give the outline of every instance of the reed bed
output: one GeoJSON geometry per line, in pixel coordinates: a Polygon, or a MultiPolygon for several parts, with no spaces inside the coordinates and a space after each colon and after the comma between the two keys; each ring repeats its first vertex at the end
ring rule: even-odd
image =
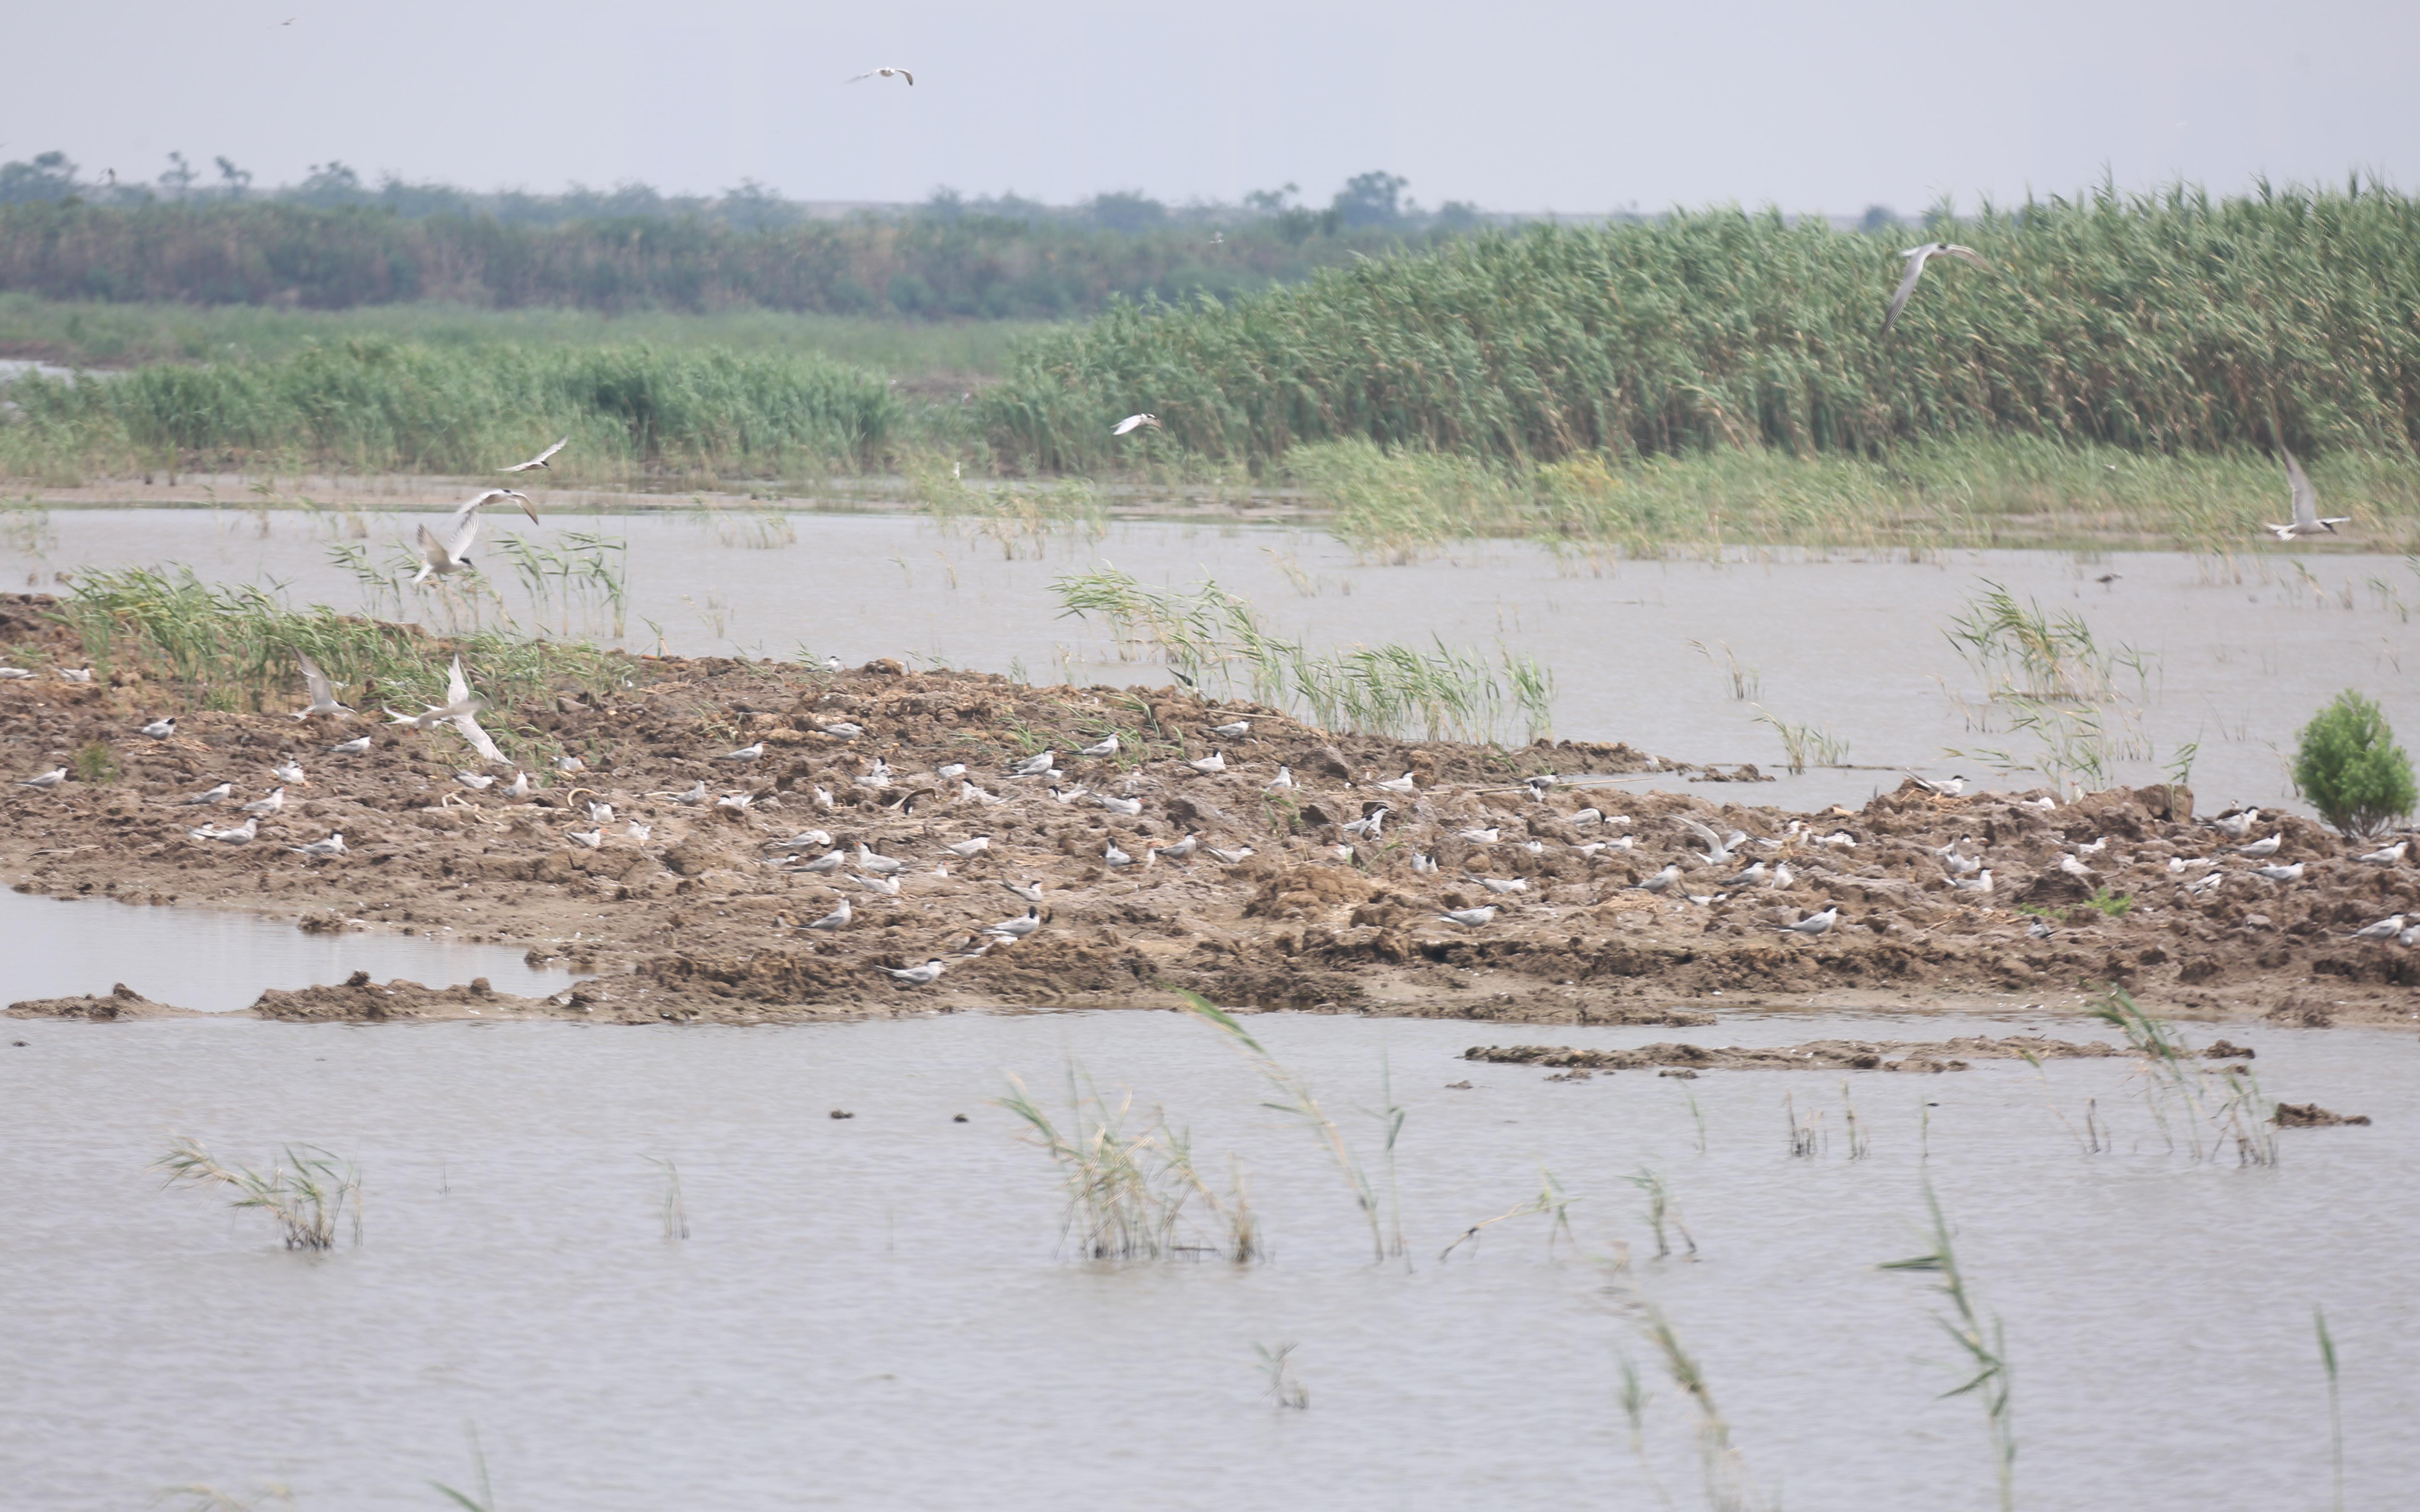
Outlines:
{"type": "MultiPolygon", "coordinates": [[[[249,711],[300,708],[305,702],[297,656],[306,656],[332,678],[345,701],[365,709],[379,701],[403,705],[442,702],[452,657],[458,655],[474,688],[499,708],[566,687],[601,693],[628,676],[624,658],[583,642],[549,640],[489,628],[441,642],[412,626],[341,614],[322,605],[297,610],[258,586],[205,584],[188,566],[81,573],[54,613],[79,633],[84,652],[98,673],[129,667],[173,689],[192,707],[249,711]]],[[[513,744],[509,721],[490,719],[500,744],[513,744]]]]}
{"type": "MultiPolygon", "coordinates": [[[[2072,544],[2165,545],[2196,551],[2238,552],[2265,539],[2258,527],[2288,510],[2284,471],[2273,457],[2240,448],[2220,453],[2141,454],[2105,443],[2003,435],[1912,440],[1883,457],[1755,447],[1623,455],[1593,452],[1534,465],[1378,445],[1364,439],[1301,444],[1281,464],[1339,539],[1371,561],[1405,562],[1488,537],[1536,540],[1575,566],[1622,558],[1709,554],[1737,545],[1825,548],[1931,550],[2072,544]]],[[[2343,451],[2311,462],[2316,481],[2331,509],[2351,514],[2364,542],[2402,550],[2420,543],[2420,468],[2405,454],[2343,451]]]]}
{"type": "Polygon", "coordinates": [[[1754,447],[1882,458],[1910,441],[1951,436],[2025,435],[2163,454],[2286,442],[2312,455],[2369,446],[2408,456],[2420,435],[2419,200],[2358,180],[2340,190],[2271,186],[2230,199],[2182,184],[2142,195],[2102,189],[1945,220],[1927,233],[1976,246],[1995,268],[1931,270],[1891,338],[1879,326],[1903,243],[1769,212],[1714,209],[1597,228],[1536,227],[1326,270],[1303,285],[1218,306],[1113,308],[1086,327],[1038,339],[981,403],[1000,449],[1047,469],[1093,469],[1118,455],[1108,424],[1138,407],[1158,412],[1170,445],[1263,464],[1303,443],[1348,439],[1495,459],[1550,461],[1592,452],[1621,457],[1754,447]]]}
{"type": "Polygon", "coordinates": [[[571,440],[548,475],[555,482],[620,482],[667,473],[708,477],[741,469],[761,476],[871,465],[901,424],[903,407],[879,377],[814,356],[632,347],[440,348],[364,337],[263,361],[234,360],[205,366],[156,364],[112,377],[23,378],[7,385],[14,423],[0,425],[0,473],[70,482],[84,473],[148,475],[203,469],[491,474],[565,436],[571,440]]]}
{"type": "Polygon", "coordinates": [[[1268,629],[1249,602],[1206,580],[1191,594],[1148,588],[1129,573],[1108,566],[1060,577],[1052,585],[1065,616],[1098,617],[1110,628],[1124,657],[1157,652],[1187,680],[1296,712],[1324,729],[1413,738],[1495,741],[1517,720],[1532,739],[1551,733],[1555,689],[1551,672],[1533,658],[1501,650],[1494,659],[1436,641],[1427,650],[1393,642],[1318,654],[1268,629]]]}
{"type": "Polygon", "coordinates": [[[2180,1113],[2188,1151],[2195,1161],[2214,1158],[2232,1146],[2240,1166],[2275,1166],[2279,1158],[2274,1101],[2268,1098],[2248,1068],[2228,1065],[2213,1071],[2197,1062],[2174,1026],[2146,1011],[2125,988],[2114,988],[2092,1004],[2090,1013],[2119,1031],[2139,1058],[2147,1083],[2147,1103],[2172,1149],[2177,1135],[2168,1119],[2172,1102],[2180,1113]]]}

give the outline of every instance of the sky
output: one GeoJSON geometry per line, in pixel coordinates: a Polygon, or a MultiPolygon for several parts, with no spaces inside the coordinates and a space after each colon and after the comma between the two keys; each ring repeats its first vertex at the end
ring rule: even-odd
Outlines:
{"type": "Polygon", "coordinates": [[[2045,0],[2003,7],[1753,0],[1439,3],[1025,4],[433,0],[333,6],[309,0],[8,0],[0,161],[60,147],[91,176],[148,182],[179,149],[209,178],[222,153],[266,184],[297,181],[318,162],[485,190],[645,182],[668,192],[715,193],[752,178],[797,200],[920,200],[939,187],[1067,203],[1126,189],[1179,204],[1295,183],[1319,204],[1353,173],[1390,170],[1423,206],[1461,199],[1495,210],[1583,212],[1724,203],[1838,214],[2076,192],[2109,175],[2130,189],[2182,179],[2234,193],[2254,179],[2341,181],[2352,170],[2420,188],[2420,5],[2408,0],[2306,0],[2303,3],[2045,0]],[[918,82],[843,80],[885,62],[913,69],[918,82]]]}

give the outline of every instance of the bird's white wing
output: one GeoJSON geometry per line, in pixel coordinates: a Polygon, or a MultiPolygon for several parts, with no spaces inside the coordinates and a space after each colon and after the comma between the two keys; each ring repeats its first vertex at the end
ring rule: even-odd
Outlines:
{"type": "Polygon", "coordinates": [[[1953,256],[1978,267],[1992,270],[1993,266],[1988,259],[1973,249],[1959,244],[1944,244],[1937,249],[1941,254],[1953,256]]]}
{"type": "Polygon", "coordinates": [[[1888,334],[1919,281],[1926,262],[1933,249],[1929,246],[1914,249],[1905,255],[1908,258],[1906,270],[1889,303],[1882,331],[1883,334],[1888,334]]]}
{"type": "Polygon", "coordinates": [[[308,656],[298,653],[298,661],[306,682],[307,692],[315,706],[334,702],[333,687],[325,673],[314,664],[308,656]]]}
{"type": "Polygon", "coordinates": [[[1703,841],[1711,847],[1717,849],[1723,848],[1721,840],[1713,830],[1699,822],[1684,816],[1676,816],[1683,825],[1703,841]]]}
{"type": "Polygon", "coordinates": [[[466,511],[454,517],[442,538],[421,524],[421,544],[432,552],[427,561],[440,568],[447,568],[470,554],[470,544],[479,537],[479,512],[466,511]]]}
{"type": "Polygon", "coordinates": [[[897,70],[911,87],[915,82],[912,72],[905,69],[901,69],[897,70]]]}
{"type": "Polygon", "coordinates": [[[450,667],[447,698],[448,704],[461,704],[470,699],[470,691],[458,654],[454,658],[450,667]]]}
{"type": "Polygon", "coordinates": [[[427,579],[433,572],[450,565],[452,559],[445,547],[428,529],[426,524],[416,526],[417,551],[421,559],[421,565],[412,581],[416,583],[427,579]]]}
{"type": "Polygon", "coordinates": [[[861,81],[875,76],[874,69],[850,77],[844,83],[853,83],[861,81]]]}
{"type": "Polygon", "coordinates": [[[1122,436],[1132,432],[1143,423],[1140,415],[1133,415],[1124,419],[1113,427],[1113,435],[1122,436]]]}
{"type": "Polygon", "coordinates": [[[530,460],[500,470],[505,472],[519,472],[543,467],[567,444],[567,435],[545,449],[530,460]]]}
{"type": "Polygon", "coordinates": [[[2292,454],[2281,447],[2293,503],[2293,520],[2296,525],[2314,526],[2319,524],[2318,501],[2315,488],[2292,454]]]}
{"type": "Polygon", "coordinates": [[[492,738],[471,714],[466,713],[455,717],[452,722],[476,752],[487,762],[504,764],[505,758],[492,738]]]}

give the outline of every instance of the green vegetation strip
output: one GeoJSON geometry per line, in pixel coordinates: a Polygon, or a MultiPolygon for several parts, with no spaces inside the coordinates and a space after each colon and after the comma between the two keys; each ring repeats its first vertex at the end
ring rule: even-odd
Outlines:
{"type": "Polygon", "coordinates": [[[997,449],[1043,469],[1084,471],[1154,447],[1264,464],[1304,443],[1348,439],[1516,462],[1766,447],[1793,455],[1885,455],[1912,440],[2017,434],[2166,454],[2285,442],[2316,455],[2362,446],[2409,457],[2420,418],[2420,201],[2372,188],[2289,193],[2263,188],[2255,197],[2221,200],[2180,187],[2155,196],[2054,199],[1931,228],[1990,257],[1993,270],[1936,262],[1888,340],[1879,328],[1903,244],[1771,213],[1681,212],[1655,223],[1488,236],[1324,271],[1304,285],[1233,302],[1175,311],[1128,306],[1035,343],[981,404],[997,449]],[[1135,443],[1108,434],[1117,416],[1155,409],[1167,428],[1135,443]]]}

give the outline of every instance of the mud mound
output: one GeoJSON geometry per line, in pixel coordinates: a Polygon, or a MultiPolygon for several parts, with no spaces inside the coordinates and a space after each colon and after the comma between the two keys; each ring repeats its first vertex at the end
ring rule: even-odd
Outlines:
{"type": "Polygon", "coordinates": [[[2277,1127],[2368,1126],[2372,1120],[2366,1115],[2341,1115],[2313,1103],[2296,1104],[2281,1103],[2277,1104],[2273,1115],[2273,1120],[2277,1127]]]}
{"type": "Polygon", "coordinates": [[[145,1019],[212,1016],[191,1010],[155,1003],[118,982],[105,995],[16,1001],[4,1010],[8,1016],[23,1018],[82,1019],[96,1022],[145,1019]]]}
{"type": "Polygon", "coordinates": [[[434,989],[399,979],[381,985],[372,981],[366,972],[356,972],[343,984],[310,987],[293,991],[267,990],[247,1012],[252,1016],[294,1022],[376,1022],[464,1018],[552,1016],[548,1001],[495,994],[486,978],[475,979],[467,986],[434,989]]]}
{"type": "MultiPolygon", "coordinates": [[[[1622,745],[1483,746],[1335,734],[1264,707],[1174,688],[1047,687],[878,660],[850,671],[724,658],[624,658],[596,687],[565,687],[482,717],[532,779],[523,799],[458,783],[480,764],[454,731],[294,722],[281,706],[247,713],[195,709],[166,670],[119,658],[109,684],[0,683],[0,743],[55,764],[96,743],[115,753],[117,780],[0,790],[0,870],[23,891],[253,909],[327,933],[379,929],[507,944],[597,978],[541,1004],[394,983],[264,995],[259,1012],[295,1018],[553,1015],[620,1022],[762,1022],[1038,1006],[1166,1006],[1165,987],[1190,987],[1227,1006],[1527,1023],[1690,1023],[1712,1008],[1903,1005],[1973,995],[2046,1004],[2122,984],[2156,1011],[2412,1024],[2420,951],[2350,935],[2390,913],[2420,914],[2420,868],[2361,866],[2344,841],[2299,817],[2260,821],[2303,879],[2271,883],[2201,824],[2184,788],[2118,789],[2061,804],[2039,794],[1942,798],[1908,785],[1856,809],[1805,814],[1645,786],[1673,767],[1622,745]],[[308,771],[248,845],[189,839],[198,819],[231,814],[180,801],[223,780],[256,798],[289,754],[308,771]],[[1732,863],[1705,863],[1692,824],[1749,836],[1732,863]],[[985,932],[1026,909],[1039,892],[1040,931],[1010,945],[985,932]],[[1952,886],[1951,856],[1993,869],[1990,894],[1952,886]],[[1783,929],[1830,904],[1838,922],[1811,939],[1783,929]],[[1439,915],[1494,903],[1492,923],[1458,929],[1439,915]],[[886,975],[936,958],[946,968],[927,986],[886,975]],[[291,848],[342,832],[347,854],[311,857],[291,848]],[[1381,837],[1342,831],[1382,804],[1389,810],[1381,837]],[[167,712],[181,716],[173,739],[132,733],[167,712]],[[1547,771],[1623,780],[1524,785],[1547,771]],[[1683,881],[1655,894],[1636,887],[1670,865],[1683,881]],[[1105,759],[1076,754],[1114,732],[1121,748],[1105,759]],[[1750,857],[1767,864],[1761,880],[1727,882],[1750,857]],[[807,930],[848,899],[845,927],[807,930]],[[1217,749],[1226,767],[1205,776],[1187,764],[1217,749]],[[1016,775],[1047,748],[1052,775],[1016,775]],[[752,763],[715,758],[762,743],[752,763]]],[[[56,661],[81,646],[33,600],[4,600],[56,661]]]]}
{"type": "Polygon", "coordinates": [[[1594,1070],[1677,1068],[1698,1071],[1715,1069],[1921,1072],[1963,1071],[1976,1059],[2108,1057],[2123,1053],[2099,1041],[2081,1044],[2037,1036],[2011,1036],[2001,1039],[1972,1037],[1935,1041],[1818,1041],[1787,1047],[1709,1047],[1682,1043],[1656,1043],[1632,1049],[1603,1050],[1531,1045],[1470,1047],[1462,1058],[1487,1062],[1594,1070]]]}

